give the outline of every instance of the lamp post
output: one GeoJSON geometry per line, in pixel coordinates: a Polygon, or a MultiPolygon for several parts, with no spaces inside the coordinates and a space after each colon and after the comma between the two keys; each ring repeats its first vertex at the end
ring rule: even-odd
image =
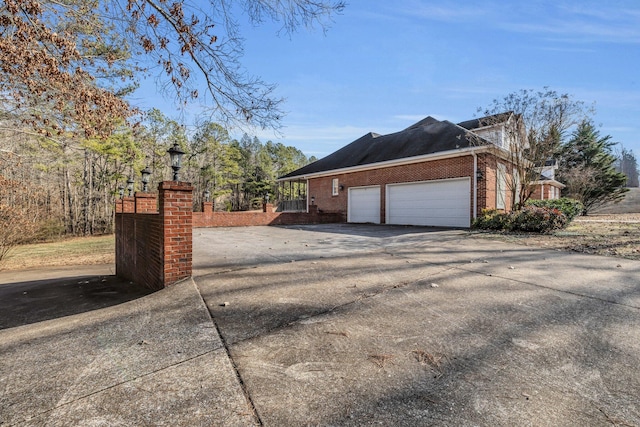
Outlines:
{"type": "Polygon", "coordinates": [[[121,200],[124,196],[124,192],[125,188],[122,184],[120,186],[119,184],[118,190],[120,198],[121,200]]]}
{"type": "Polygon", "coordinates": [[[210,201],[210,193],[209,189],[206,189],[203,194],[205,203],[210,201]]]}
{"type": "Polygon", "coordinates": [[[150,179],[151,173],[151,171],[147,165],[143,170],[140,171],[142,178],[143,188],[143,192],[148,192],[148,184],[150,179]]]}
{"type": "Polygon", "coordinates": [[[127,187],[128,195],[130,198],[133,194],[134,184],[135,182],[132,176],[127,181],[127,187]]]}
{"type": "Polygon", "coordinates": [[[167,152],[170,156],[170,160],[173,173],[173,181],[178,181],[179,177],[178,173],[181,167],[182,156],[186,153],[180,149],[178,143],[174,143],[174,144],[167,152]]]}

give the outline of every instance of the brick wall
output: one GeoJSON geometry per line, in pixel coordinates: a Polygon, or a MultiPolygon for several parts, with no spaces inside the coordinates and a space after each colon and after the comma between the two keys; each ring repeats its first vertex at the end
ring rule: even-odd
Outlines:
{"type": "Polygon", "coordinates": [[[272,210],[262,211],[230,212],[214,212],[205,207],[204,212],[193,212],[193,228],[206,227],[227,227],[250,226],[287,225],[317,224],[332,223],[340,223],[346,221],[346,217],[340,213],[319,213],[316,206],[311,206],[309,213],[301,212],[273,212],[272,210]]]}
{"type": "Polygon", "coordinates": [[[134,199],[135,197],[135,213],[154,213],[158,212],[157,199],[157,194],[151,193],[136,193],[134,199]]]}
{"type": "Polygon", "coordinates": [[[116,236],[116,275],[122,277],[153,289],[160,289],[192,275],[192,188],[189,183],[175,182],[162,182],[159,186],[159,194],[136,193],[135,197],[125,197],[116,204],[116,216],[115,220],[116,236]]]}
{"type": "MultiPolygon", "coordinates": [[[[469,155],[448,159],[435,160],[427,162],[342,174],[309,180],[308,195],[314,197],[319,209],[323,212],[339,212],[346,216],[348,197],[348,188],[375,185],[380,185],[380,197],[381,205],[380,218],[383,223],[385,216],[386,196],[385,185],[394,183],[413,182],[462,177],[473,177],[473,156],[469,155]],[[332,195],[332,178],[338,178],[339,183],[343,188],[336,197],[332,195]]],[[[470,197],[470,212],[473,216],[473,198],[470,197]]]]}
{"type": "Polygon", "coordinates": [[[137,283],[152,289],[162,289],[165,285],[163,275],[162,230],[162,222],[158,213],[137,214],[131,213],[116,214],[115,222],[116,238],[116,275],[137,283]]]}
{"type": "Polygon", "coordinates": [[[536,200],[547,200],[555,198],[554,194],[552,194],[552,189],[557,188],[558,194],[561,194],[561,188],[555,184],[550,183],[552,182],[548,182],[543,184],[541,183],[536,184],[532,184],[533,190],[530,198],[536,200]]]}

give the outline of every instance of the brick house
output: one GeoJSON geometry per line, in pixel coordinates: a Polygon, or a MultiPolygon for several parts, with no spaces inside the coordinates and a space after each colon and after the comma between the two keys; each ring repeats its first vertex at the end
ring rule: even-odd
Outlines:
{"type": "Polygon", "coordinates": [[[457,124],[428,117],[399,132],[386,135],[368,133],[330,155],[279,178],[278,182],[305,182],[307,203],[322,212],[340,212],[349,223],[364,223],[464,227],[469,227],[472,221],[484,208],[510,209],[512,197],[517,196],[507,183],[512,182],[517,174],[510,158],[509,146],[525,135],[521,122],[512,112],[463,122],[457,124]]]}

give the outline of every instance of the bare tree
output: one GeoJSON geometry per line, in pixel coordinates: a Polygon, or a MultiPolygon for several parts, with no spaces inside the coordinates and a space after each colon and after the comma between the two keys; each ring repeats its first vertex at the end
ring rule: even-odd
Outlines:
{"type": "Polygon", "coordinates": [[[500,147],[507,162],[513,169],[504,174],[504,182],[511,195],[511,210],[524,204],[531,196],[534,190],[533,184],[540,179],[542,168],[547,160],[552,159],[570,130],[593,114],[593,108],[580,101],[575,101],[569,94],[560,94],[546,87],[539,91],[525,89],[511,93],[502,98],[494,99],[488,107],[477,110],[486,116],[478,119],[480,132],[476,132],[500,147]]]}
{"type": "Polygon", "coordinates": [[[239,30],[239,15],[245,15],[253,24],[269,19],[282,23],[282,29],[290,33],[300,26],[323,25],[345,6],[342,1],[322,0],[250,0],[239,2],[231,0],[211,0],[202,2],[151,0],[5,0],[0,8],[0,107],[6,111],[12,111],[46,135],[72,131],[78,134],[108,136],[117,124],[134,113],[123,97],[135,85],[140,74],[156,74],[167,91],[174,94],[182,104],[202,95],[212,111],[223,121],[277,128],[281,113],[279,108],[281,101],[273,96],[274,86],[246,73],[239,64],[244,43],[239,30]]]}

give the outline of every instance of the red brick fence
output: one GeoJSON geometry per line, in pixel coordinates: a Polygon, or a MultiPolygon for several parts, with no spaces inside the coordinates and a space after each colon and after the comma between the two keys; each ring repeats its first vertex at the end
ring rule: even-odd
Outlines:
{"type": "Polygon", "coordinates": [[[337,213],[319,213],[316,206],[310,206],[310,212],[273,212],[273,206],[267,203],[262,211],[240,212],[214,212],[212,203],[206,201],[203,205],[203,212],[192,212],[192,196],[193,188],[190,183],[167,181],[160,183],[158,194],[146,193],[137,193],[132,197],[124,197],[116,202],[115,228],[116,242],[116,275],[152,289],[160,289],[192,275],[192,227],[205,227],[250,226],[265,225],[288,225],[345,222],[344,215],[337,213]]]}
{"type": "Polygon", "coordinates": [[[265,204],[262,211],[230,212],[214,212],[212,202],[204,202],[202,212],[193,212],[193,225],[195,228],[202,227],[224,227],[247,226],[288,225],[331,223],[344,222],[344,216],[339,213],[332,213],[318,212],[317,206],[310,206],[309,212],[274,212],[274,206],[271,204],[265,204]]]}

